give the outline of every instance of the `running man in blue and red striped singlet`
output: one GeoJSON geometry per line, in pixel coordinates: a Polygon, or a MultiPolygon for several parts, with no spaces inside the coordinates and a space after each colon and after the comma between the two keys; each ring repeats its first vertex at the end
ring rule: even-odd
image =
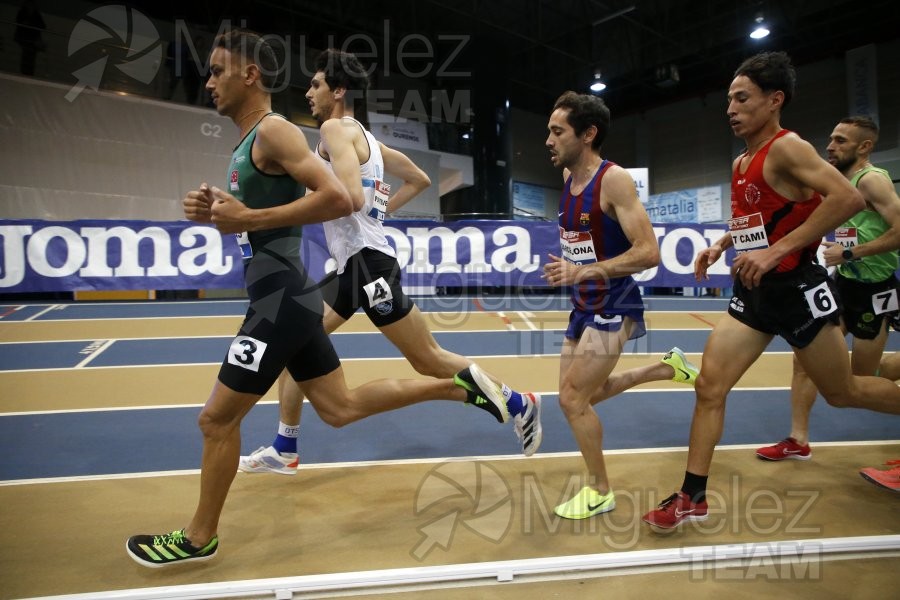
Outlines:
{"type": "Polygon", "coordinates": [[[615,497],[608,480],[602,449],[603,427],[592,405],[642,383],[670,379],[692,385],[698,372],[677,347],[668,352],[659,363],[612,374],[626,341],[645,335],[643,300],[633,274],[659,264],[659,250],[651,223],[638,197],[634,181],[625,169],[601,157],[600,149],[609,128],[610,112],[599,97],[566,91],[556,102],[548,124],[549,133],[546,143],[554,165],[562,168],[565,184],[559,206],[560,256],[550,254],[543,276],[551,286],[571,286],[573,307],[561,354],[559,377],[559,401],[586,463],[589,480],[573,497],[555,508],[556,515],[571,519],[583,519],[615,509],[615,497]]]}

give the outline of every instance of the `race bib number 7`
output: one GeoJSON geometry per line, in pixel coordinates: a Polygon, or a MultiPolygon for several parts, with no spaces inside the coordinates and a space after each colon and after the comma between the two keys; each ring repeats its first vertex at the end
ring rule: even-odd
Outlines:
{"type": "Polygon", "coordinates": [[[896,312],[900,307],[900,302],[898,302],[898,294],[896,288],[873,294],[872,299],[873,308],[876,315],[896,312]]]}

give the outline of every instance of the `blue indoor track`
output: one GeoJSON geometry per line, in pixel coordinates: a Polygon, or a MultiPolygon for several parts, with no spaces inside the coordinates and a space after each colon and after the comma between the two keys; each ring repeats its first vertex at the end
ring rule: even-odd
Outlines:
{"type": "MultiPolygon", "coordinates": [[[[201,438],[196,422],[203,397],[188,405],[160,396],[158,405],[133,408],[21,412],[0,414],[0,481],[188,470],[199,468],[201,438]]],[[[304,464],[472,456],[517,455],[518,444],[511,430],[498,434],[497,423],[472,407],[446,402],[429,402],[364,419],[339,430],[326,426],[310,408],[304,411],[301,432],[301,459],[304,464]]],[[[91,339],[0,343],[0,373],[25,372],[40,378],[41,372],[75,369],[86,371],[154,365],[219,365],[232,336],[102,340],[91,339]],[[98,353],[98,342],[107,342],[98,353]]],[[[596,406],[605,426],[605,449],[686,447],[695,394],[690,387],[631,391],[596,406]]],[[[0,305],[0,329],[12,322],[85,321],[108,319],[169,319],[216,316],[243,316],[246,301],[208,301],[0,305]]],[[[723,445],[770,443],[784,436],[790,423],[789,391],[782,388],[734,390],[729,398],[723,445]]],[[[435,332],[436,341],[449,350],[469,356],[559,355],[562,330],[520,330],[435,332]]],[[[861,410],[837,410],[820,401],[814,407],[811,424],[817,442],[900,439],[900,419],[861,410]]],[[[437,298],[416,299],[422,311],[512,311],[567,310],[568,298],[478,299],[437,298]]],[[[676,344],[689,353],[701,353],[709,329],[658,329],[628,344],[625,353],[660,355],[676,344]]],[[[339,356],[345,360],[376,360],[401,356],[380,333],[339,332],[331,336],[339,356]]],[[[544,440],[540,453],[578,451],[557,403],[555,377],[539,390],[544,396],[544,440]]],[[[276,403],[264,401],[252,410],[242,426],[244,454],[271,442],[278,419],[276,403]]],[[[649,298],[649,310],[724,312],[726,303],[720,299],[692,298],[649,298]]],[[[766,352],[787,353],[790,348],[777,337],[766,352]]],[[[97,394],[128,396],[129,389],[98,389],[97,394]]],[[[900,349],[897,333],[891,333],[888,351],[900,349]]],[[[0,396],[7,399],[15,390],[3,389],[0,396]]]]}

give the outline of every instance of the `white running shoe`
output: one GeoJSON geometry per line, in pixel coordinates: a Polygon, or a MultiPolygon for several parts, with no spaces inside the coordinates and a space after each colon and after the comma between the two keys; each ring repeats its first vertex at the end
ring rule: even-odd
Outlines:
{"type": "Polygon", "coordinates": [[[262,473],[266,472],[277,473],[287,475],[292,475],[296,474],[299,463],[299,456],[295,453],[280,453],[271,446],[259,448],[248,456],[241,456],[239,461],[238,470],[243,472],[252,473],[262,473]]]}
{"type": "Polygon", "coordinates": [[[524,414],[517,414],[514,418],[514,427],[516,434],[522,445],[523,454],[530,457],[537,451],[540,446],[542,439],[541,410],[541,395],[532,393],[522,393],[521,395],[526,404],[524,414]]]}

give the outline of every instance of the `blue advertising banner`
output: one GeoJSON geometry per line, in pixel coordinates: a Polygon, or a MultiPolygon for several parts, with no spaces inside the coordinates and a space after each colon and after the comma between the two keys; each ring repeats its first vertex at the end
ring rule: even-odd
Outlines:
{"type": "MultiPolygon", "coordinates": [[[[233,235],[220,235],[213,227],[186,222],[110,221],[92,220],[65,222],[0,220],[0,292],[49,292],[53,291],[153,289],[162,290],[223,288],[235,289],[243,287],[241,257],[233,235]]],[[[396,251],[406,287],[475,287],[480,286],[543,287],[542,270],[549,254],[559,255],[559,235],[556,223],[515,221],[465,221],[449,223],[398,220],[385,222],[385,233],[396,251]]],[[[731,287],[729,271],[732,253],[709,269],[710,280],[699,284],[693,278],[693,260],[697,253],[725,234],[725,225],[661,224],[653,225],[661,251],[661,265],[634,276],[642,285],[657,287],[731,287]]],[[[304,227],[303,258],[312,278],[321,279],[328,257],[322,226],[304,227]]]]}
{"type": "Polygon", "coordinates": [[[27,220],[0,221],[0,267],[0,292],[36,292],[90,290],[155,290],[200,289],[219,287],[239,288],[243,286],[240,254],[234,236],[223,236],[210,226],[181,222],[83,220],[66,222],[27,220]]]}

